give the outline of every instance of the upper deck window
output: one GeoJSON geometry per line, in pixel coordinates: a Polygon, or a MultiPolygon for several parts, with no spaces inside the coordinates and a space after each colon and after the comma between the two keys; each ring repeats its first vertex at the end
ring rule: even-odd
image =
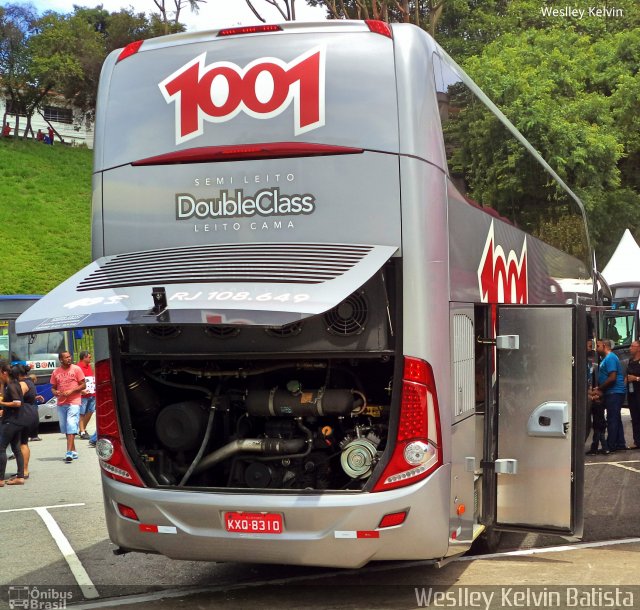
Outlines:
{"type": "Polygon", "coordinates": [[[590,268],[589,247],[581,209],[569,193],[510,129],[464,82],[453,65],[434,55],[434,72],[439,110],[442,124],[449,175],[455,186],[470,204],[494,210],[514,225],[562,251],[568,252],[586,264],[585,270],[590,268]]]}

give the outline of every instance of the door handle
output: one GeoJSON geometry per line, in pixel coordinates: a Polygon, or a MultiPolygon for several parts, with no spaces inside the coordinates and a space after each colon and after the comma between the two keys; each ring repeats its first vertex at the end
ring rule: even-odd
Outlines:
{"type": "Polygon", "coordinates": [[[566,438],[570,421],[569,418],[569,404],[565,401],[547,401],[537,406],[530,415],[527,425],[527,432],[528,436],[545,437],[566,438]]]}

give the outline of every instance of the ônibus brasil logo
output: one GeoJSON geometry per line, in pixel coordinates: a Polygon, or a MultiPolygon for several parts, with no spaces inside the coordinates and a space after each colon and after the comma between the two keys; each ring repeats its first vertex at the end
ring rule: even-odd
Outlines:
{"type": "Polygon", "coordinates": [[[492,220],[478,271],[478,278],[481,302],[491,303],[524,304],[528,302],[527,256],[526,235],[524,240],[519,258],[514,250],[510,250],[506,256],[502,246],[495,244],[494,225],[492,220]]]}
{"type": "Polygon", "coordinates": [[[176,145],[203,134],[204,121],[220,123],[232,120],[240,111],[256,119],[270,119],[282,113],[293,100],[294,106],[294,134],[298,135],[325,125],[324,87],[325,83],[325,48],[316,47],[287,63],[272,57],[264,57],[251,62],[243,68],[231,62],[223,61],[205,65],[206,53],[201,54],[174,72],[158,85],[167,103],[175,103],[176,145]]]}

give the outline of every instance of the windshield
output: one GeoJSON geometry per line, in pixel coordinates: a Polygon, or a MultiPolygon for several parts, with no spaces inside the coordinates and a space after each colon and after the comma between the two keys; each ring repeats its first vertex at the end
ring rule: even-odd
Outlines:
{"type": "Polygon", "coordinates": [[[17,361],[26,361],[33,360],[44,355],[56,354],[67,349],[65,343],[65,335],[64,331],[58,331],[34,335],[25,335],[19,336],[15,334],[14,325],[13,320],[0,320],[0,357],[8,360],[12,362],[17,361]]]}

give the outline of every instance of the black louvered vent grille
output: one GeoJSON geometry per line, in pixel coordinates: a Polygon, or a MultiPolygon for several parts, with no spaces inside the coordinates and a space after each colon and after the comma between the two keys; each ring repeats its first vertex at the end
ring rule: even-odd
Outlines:
{"type": "Polygon", "coordinates": [[[159,284],[249,282],[318,284],[341,276],[366,256],[371,250],[370,246],[349,245],[293,244],[215,245],[168,249],[120,254],[113,257],[79,283],[77,290],[82,291],[159,284]]]}

